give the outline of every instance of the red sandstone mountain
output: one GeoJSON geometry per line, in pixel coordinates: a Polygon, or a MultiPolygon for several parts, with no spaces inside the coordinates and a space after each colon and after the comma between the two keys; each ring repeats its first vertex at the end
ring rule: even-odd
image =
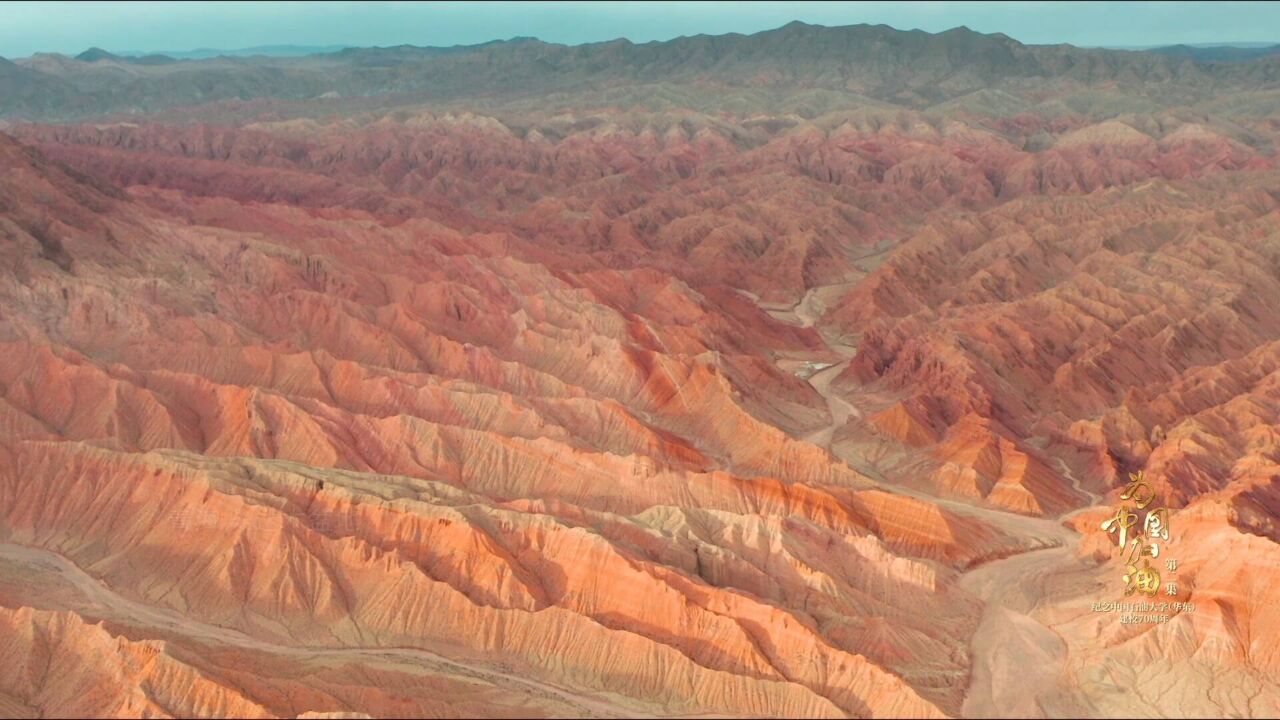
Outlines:
{"type": "MultiPolygon", "coordinates": [[[[1214,67],[1169,57],[1022,46],[1000,36],[789,27],[765,35],[563,48],[527,41],[449,52],[408,48],[356,51],[323,58],[132,65],[109,58],[0,67],[0,82],[87,83],[108,73],[143,114],[67,124],[12,122],[0,139],[0,653],[0,716],[605,715],[925,716],[1198,714],[1267,715],[1280,711],[1269,597],[1280,469],[1280,241],[1271,60],[1214,67]],[[1198,608],[1153,627],[1090,611],[1093,601],[1121,599],[1119,568],[1098,525],[1128,474],[1143,469],[1173,510],[1181,596],[1198,608]],[[458,90],[397,85],[428,66],[493,93],[485,104],[458,90]],[[192,107],[191,88],[207,81],[216,100],[241,87],[245,100],[192,107]],[[326,76],[373,97],[316,100],[326,76]],[[1153,701],[1135,683],[1186,688],[1153,701]]],[[[11,118],[107,115],[124,107],[89,98],[82,114],[38,87],[11,118]]]]}

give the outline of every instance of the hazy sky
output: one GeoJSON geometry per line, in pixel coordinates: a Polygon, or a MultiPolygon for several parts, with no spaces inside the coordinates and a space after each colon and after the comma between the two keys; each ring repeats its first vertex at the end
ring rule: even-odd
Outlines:
{"type": "Polygon", "coordinates": [[[1067,42],[1078,45],[1143,45],[1207,42],[1280,42],[1280,3],[1256,2],[987,2],[809,2],[777,3],[653,2],[425,3],[403,2],[192,2],[10,3],[0,3],[0,56],[23,57],[42,50],[74,54],[95,45],[110,50],[186,50],[204,47],[231,49],[270,44],[321,45],[440,45],[469,44],[521,35],[570,44],[625,37],[638,43],[700,33],[755,32],[797,20],[826,25],[882,23],[901,29],[921,29],[934,32],[962,25],[984,32],[1002,32],[1028,44],[1067,42]]]}

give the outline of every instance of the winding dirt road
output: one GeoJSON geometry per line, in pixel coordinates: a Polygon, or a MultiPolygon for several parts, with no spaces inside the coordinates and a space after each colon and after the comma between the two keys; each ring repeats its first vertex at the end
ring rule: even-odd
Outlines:
{"type": "MultiPolygon", "coordinates": [[[[969,645],[972,662],[970,680],[961,714],[969,718],[1014,717],[1046,717],[1040,699],[1053,694],[1060,699],[1069,690],[1064,673],[1068,647],[1060,635],[1031,616],[1045,598],[1047,578],[1077,566],[1076,549],[1081,536],[1063,524],[1064,520],[1101,502],[1100,495],[1084,488],[1063,460],[1055,458],[1062,475],[1079,494],[1089,497],[1088,504],[1054,519],[1030,517],[941,497],[888,482],[881,473],[862,459],[832,446],[833,435],[852,418],[861,417],[863,411],[832,388],[832,384],[856,354],[856,346],[834,342],[820,331],[829,351],[844,359],[807,377],[808,382],[827,403],[832,422],[803,438],[830,450],[856,470],[874,479],[882,489],[937,504],[957,513],[972,516],[1040,548],[990,561],[966,571],[959,585],[984,603],[983,613],[969,645]]],[[[848,282],[812,288],[792,307],[759,306],[777,320],[801,327],[816,327],[824,306],[820,299],[853,285],[848,282]]],[[[824,362],[817,355],[810,362],[824,362]]]]}

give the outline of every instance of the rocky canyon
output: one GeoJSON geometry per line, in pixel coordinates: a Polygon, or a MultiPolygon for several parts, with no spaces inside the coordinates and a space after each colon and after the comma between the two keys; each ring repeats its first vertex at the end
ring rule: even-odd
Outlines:
{"type": "Polygon", "coordinates": [[[1002,35],[793,24],[766,33],[568,46],[521,39],[463,48],[373,47],[293,58],[137,59],[102,53],[0,60],[0,717],[1270,717],[1280,706],[1280,56],[1225,63],[1152,53],[1024,45],[1002,35]],[[1138,472],[1170,513],[1158,596],[1125,595],[1125,563],[1103,525],[1138,472]],[[1101,606],[1143,600],[1175,607],[1134,623],[1101,606]]]}

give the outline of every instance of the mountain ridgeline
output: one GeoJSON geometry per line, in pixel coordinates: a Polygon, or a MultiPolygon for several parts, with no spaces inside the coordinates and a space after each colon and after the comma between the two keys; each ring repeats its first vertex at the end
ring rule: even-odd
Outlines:
{"type": "MultiPolygon", "coordinates": [[[[1206,62],[1196,53],[1140,52],[1022,44],[1004,35],[978,33],[962,27],[936,34],[867,25],[827,27],[797,23],[751,35],[702,35],[638,44],[622,40],[574,46],[551,44],[528,38],[449,48],[418,47],[354,48],[302,57],[230,57],[177,61],[167,57],[125,58],[93,48],[74,59],[44,53],[0,67],[0,118],[53,121],[144,112],[208,102],[262,100],[308,101],[316,98],[390,96],[417,101],[506,103],[536,100],[553,93],[575,107],[587,102],[627,102],[639,95],[617,92],[619,88],[641,85],[673,91],[696,88],[712,101],[750,110],[782,97],[806,96],[833,108],[880,103],[920,110],[981,90],[997,90],[1028,99],[1049,85],[1075,93],[1106,92],[1133,103],[1146,99],[1175,97],[1189,104],[1205,102],[1225,92],[1274,91],[1280,84],[1280,59],[1265,56],[1251,62],[1206,62]]],[[[1086,112],[1095,111],[1096,97],[1081,101],[1086,112]]],[[[656,91],[643,94],[647,103],[664,94],[656,91]]]]}

